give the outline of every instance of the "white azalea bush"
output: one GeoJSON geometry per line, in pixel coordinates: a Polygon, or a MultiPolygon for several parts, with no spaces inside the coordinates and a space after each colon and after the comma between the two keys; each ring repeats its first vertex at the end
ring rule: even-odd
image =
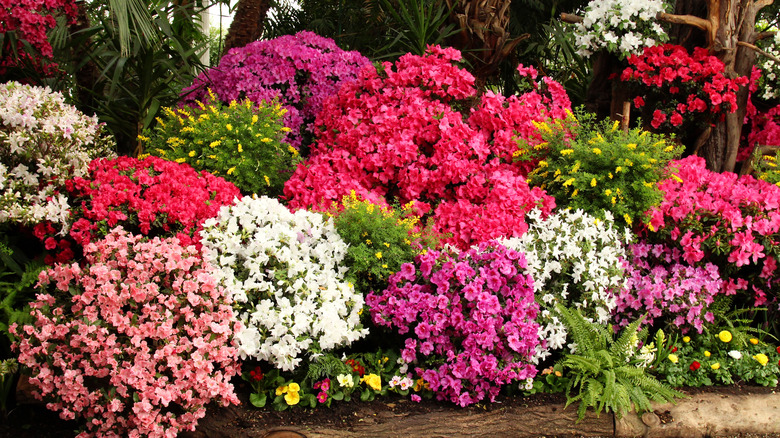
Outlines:
{"type": "Polygon", "coordinates": [[[587,57],[600,50],[604,50],[624,58],[632,54],[641,54],[644,47],[658,44],[668,41],[668,36],[662,26],[654,20],[658,12],[665,12],[669,8],[668,3],[662,0],[593,0],[586,7],[583,21],[576,25],[575,39],[579,54],[587,57]]]}
{"type": "MultiPolygon", "coordinates": [[[[773,100],[780,97],[780,64],[773,59],[768,57],[759,55],[757,58],[757,66],[762,72],[758,85],[757,95],[764,100],[773,100]]],[[[780,33],[776,33],[772,38],[762,42],[762,50],[776,58],[780,58],[780,33]]]]}
{"type": "Polygon", "coordinates": [[[69,209],[66,196],[60,190],[67,179],[86,176],[89,162],[94,158],[113,155],[113,141],[102,135],[102,127],[95,117],[88,117],[72,106],[65,103],[63,95],[46,88],[10,82],[0,85],[0,223],[13,222],[24,224],[34,224],[46,220],[63,225],[63,232],[67,231],[69,209]]]}
{"type": "Polygon", "coordinates": [[[541,212],[536,208],[528,215],[529,229],[523,236],[501,241],[506,247],[525,253],[527,264],[526,273],[534,279],[534,293],[540,305],[540,312],[537,321],[540,325],[539,337],[542,341],[537,348],[537,361],[546,358],[552,351],[566,348],[567,331],[556,309],[556,304],[578,308],[587,319],[606,325],[616,304],[616,293],[625,288],[624,263],[626,259],[625,245],[633,238],[629,230],[618,231],[610,212],[605,212],[605,219],[599,219],[581,210],[560,210],[543,220],[541,212]]]}
{"type": "Polygon", "coordinates": [[[344,280],[346,268],[341,265],[348,248],[335,229],[331,219],[325,220],[322,215],[303,210],[292,213],[275,199],[264,197],[245,197],[232,206],[223,206],[217,217],[206,221],[201,234],[205,258],[212,264],[214,277],[228,292],[243,326],[236,338],[240,355],[266,361],[285,371],[293,371],[307,355],[311,357],[335,348],[348,345],[366,335],[368,330],[361,327],[359,314],[364,304],[363,296],[344,280]]]}

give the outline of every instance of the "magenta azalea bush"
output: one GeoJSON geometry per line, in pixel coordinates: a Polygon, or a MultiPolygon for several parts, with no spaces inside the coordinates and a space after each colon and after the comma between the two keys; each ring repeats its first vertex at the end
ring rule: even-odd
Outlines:
{"type": "MultiPolygon", "coordinates": [[[[121,225],[129,231],[146,235],[175,235],[185,246],[199,241],[197,232],[205,220],[215,216],[222,205],[231,205],[241,193],[234,184],[206,172],[197,172],[188,165],[167,161],[157,157],[148,157],[142,160],[128,157],[121,157],[114,159],[101,159],[92,161],[87,177],[78,177],[65,182],[72,206],[71,217],[72,224],[68,236],[79,246],[84,246],[92,241],[105,235],[117,225],[121,225]]],[[[47,249],[53,250],[59,245],[61,250],[56,257],[56,261],[63,262],[73,258],[74,252],[67,240],[58,241],[55,237],[56,228],[47,222],[36,226],[34,233],[44,242],[47,249]]]]}
{"type": "Polygon", "coordinates": [[[487,242],[458,255],[432,250],[416,257],[415,262],[402,265],[401,270],[390,277],[388,288],[380,293],[370,293],[366,299],[375,324],[396,329],[399,334],[406,335],[402,358],[441,400],[449,400],[463,407],[487,398],[493,402],[502,385],[535,377],[537,370],[530,362],[536,350],[539,326],[535,321],[539,307],[534,300],[532,278],[522,273],[527,265],[522,253],[509,249],[495,242],[487,242]]]}
{"type": "Polygon", "coordinates": [[[708,309],[718,294],[725,292],[725,283],[716,264],[701,261],[700,266],[692,266],[683,261],[682,252],[677,248],[670,248],[664,245],[641,242],[630,245],[628,250],[632,255],[631,261],[625,265],[627,280],[626,288],[616,294],[616,305],[613,318],[619,325],[626,326],[645,314],[645,323],[651,324],[660,319],[681,328],[683,332],[694,329],[701,334],[705,323],[712,323],[715,317],[708,309]]]}
{"type": "Polygon", "coordinates": [[[678,173],[660,183],[659,188],[665,192],[665,198],[659,207],[651,209],[650,231],[647,235],[649,243],[659,243],[680,251],[680,257],[687,265],[703,267],[708,261],[717,265],[726,284],[725,293],[729,294],[750,289],[756,306],[764,305],[768,300],[776,300],[778,284],[777,261],[780,250],[776,243],[780,237],[780,188],[748,175],[739,177],[732,173],[715,173],[706,169],[704,158],[692,156],[670,164],[678,169],[678,173]]]}
{"type": "MultiPolygon", "coordinates": [[[[508,98],[490,92],[478,97],[472,74],[455,65],[462,57],[457,50],[430,46],[425,56],[406,54],[393,65],[385,62],[379,69],[364,67],[357,82],[344,84],[335,98],[326,102],[317,122],[318,136],[308,160],[300,165],[284,187],[291,208],[325,209],[353,191],[360,197],[381,205],[389,203],[406,204],[413,201],[418,214],[431,214],[436,232],[451,235],[446,241],[462,248],[494,238],[521,235],[527,228],[524,218],[527,212],[538,206],[546,215],[555,206],[554,199],[538,188],[529,188],[525,176],[533,164],[528,162],[512,163],[513,154],[518,150],[517,136],[533,145],[540,141],[532,122],[565,117],[570,103],[561,85],[545,77],[532,92],[508,98]]],[[[521,68],[521,73],[536,79],[535,70],[521,68]]]]}
{"type": "Polygon", "coordinates": [[[185,103],[208,99],[208,88],[225,104],[246,99],[259,103],[263,101],[270,102],[276,98],[286,108],[285,125],[291,129],[285,140],[298,149],[311,135],[311,125],[322,108],[325,100],[337,92],[341,84],[355,80],[361,67],[371,62],[356,51],[343,51],[332,40],[304,30],[295,35],[287,35],[269,40],[255,41],[244,47],[231,49],[220,61],[219,65],[199,75],[191,86],[182,91],[185,103]]]}
{"type": "Polygon", "coordinates": [[[183,430],[193,430],[209,402],[216,401],[223,405],[239,403],[230,380],[238,371],[237,354],[231,339],[235,329],[232,311],[224,292],[209,274],[195,246],[183,246],[174,238],[148,240],[140,236],[134,236],[118,227],[105,237],[84,247],[86,264],[59,264],[39,275],[41,292],[32,304],[34,324],[11,328],[18,338],[19,362],[31,370],[30,383],[37,388],[35,395],[48,401],[47,407],[65,419],[84,418],[87,431],[78,436],[133,436],[170,437],[183,430]]]}

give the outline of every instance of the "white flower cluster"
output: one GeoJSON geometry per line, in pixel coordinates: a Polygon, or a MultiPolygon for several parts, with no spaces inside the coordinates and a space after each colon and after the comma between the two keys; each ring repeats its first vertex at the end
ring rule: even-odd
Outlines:
{"type": "MultiPolygon", "coordinates": [[[[94,158],[112,155],[113,142],[101,136],[102,128],[95,117],[88,117],[72,106],[65,103],[62,94],[53,92],[49,88],[37,87],[10,82],[0,85],[0,222],[15,222],[32,225],[45,219],[65,226],[69,211],[66,197],[58,192],[65,180],[87,174],[89,162],[94,158]]],[[[68,230],[63,226],[63,233],[68,230]]]]}
{"type": "Polygon", "coordinates": [[[651,46],[668,41],[668,36],[662,27],[655,20],[657,13],[666,11],[669,5],[663,0],[596,0],[590,2],[585,9],[584,20],[576,25],[575,39],[579,54],[586,57],[600,50],[605,50],[623,57],[641,53],[644,47],[651,46]]]}
{"type": "Polygon", "coordinates": [[[340,265],[347,251],[347,245],[337,233],[330,219],[325,221],[322,215],[302,210],[292,213],[275,199],[264,197],[245,197],[232,206],[223,206],[217,217],[206,221],[201,233],[205,259],[211,263],[214,276],[232,299],[243,327],[236,337],[240,355],[265,360],[286,371],[296,369],[304,354],[312,356],[337,347],[348,345],[367,334],[360,324],[360,312],[364,304],[363,296],[342,278],[347,268],[340,265]]]}
{"type": "Polygon", "coordinates": [[[581,210],[562,210],[550,215],[546,220],[542,219],[540,210],[536,209],[529,213],[529,229],[523,236],[502,241],[506,247],[525,253],[527,264],[526,273],[534,279],[534,292],[540,305],[540,314],[537,320],[541,327],[539,333],[543,345],[537,348],[536,359],[543,359],[548,356],[550,351],[566,347],[566,329],[555,309],[556,302],[568,307],[573,306],[580,309],[586,318],[604,324],[608,323],[612,311],[616,305],[615,293],[626,286],[623,263],[626,258],[624,244],[628,231],[621,233],[615,228],[611,213],[605,212],[605,220],[600,220],[581,210]]]}
{"type": "MultiPolygon", "coordinates": [[[[756,68],[761,69],[762,73],[757,93],[762,99],[769,100],[780,98],[780,88],[778,84],[780,81],[780,63],[766,56],[758,55],[756,68]]],[[[762,50],[776,58],[780,58],[780,32],[777,32],[768,44],[762,45],[762,50]]]]}

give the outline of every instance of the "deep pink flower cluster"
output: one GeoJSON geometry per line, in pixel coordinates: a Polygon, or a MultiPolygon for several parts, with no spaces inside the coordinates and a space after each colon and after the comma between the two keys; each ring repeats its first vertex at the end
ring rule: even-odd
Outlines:
{"type": "Polygon", "coordinates": [[[751,130],[748,136],[747,148],[740,150],[740,155],[738,159],[746,160],[751,158],[752,153],[756,145],[767,145],[780,146],[780,106],[776,106],[765,112],[757,113],[751,120],[751,130]]]}
{"type": "MultiPolygon", "coordinates": [[[[88,178],[75,178],[66,182],[66,187],[72,202],[70,237],[80,246],[84,246],[95,239],[103,236],[119,224],[131,231],[146,235],[176,235],[185,246],[199,241],[198,231],[203,221],[216,215],[222,205],[231,205],[240,194],[235,185],[221,178],[205,172],[198,173],[188,165],[167,161],[157,157],[149,157],[143,160],[127,157],[121,157],[114,159],[95,159],[90,165],[88,178]]],[[[35,227],[35,233],[51,250],[58,244],[52,234],[55,229],[49,224],[41,224],[35,227]]],[[[59,263],[68,259],[58,256],[59,263]]]]}
{"type": "Polygon", "coordinates": [[[32,370],[30,381],[37,389],[36,396],[48,401],[47,407],[65,419],[86,418],[86,432],[78,436],[133,436],[170,437],[182,430],[194,430],[208,403],[215,401],[223,405],[239,403],[230,380],[239,371],[236,348],[230,343],[235,330],[231,308],[224,292],[209,273],[195,246],[184,247],[174,238],[149,240],[140,236],[134,236],[118,227],[104,238],[85,246],[86,264],[61,264],[41,273],[39,286],[44,289],[31,304],[34,324],[11,328],[18,338],[19,362],[32,370]]]}
{"type": "Polygon", "coordinates": [[[628,251],[632,254],[631,263],[625,263],[627,280],[626,288],[616,295],[616,307],[613,315],[619,325],[627,325],[646,313],[646,323],[651,324],[658,319],[664,319],[668,322],[682,328],[684,333],[693,327],[701,334],[704,322],[713,322],[714,316],[707,309],[713,302],[715,296],[725,291],[725,284],[718,269],[714,264],[701,262],[701,266],[692,266],[682,260],[682,252],[677,248],[670,248],[663,245],[643,243],[631,244],[628,251]]]}
{"type": "Polygon", "coordinates": [[[682,261],[691,266],[702,266],[705,261],[716,263],[725,282],[726,293],[752,288],[756,305],[762,305],[767,302],[768,293],[776,299],[779,276],[776,270],[780,249],[777,243],[780,239],[780,188],[748,175],[739,177],[732,173],[715,173],[706,169],[704,159],[692,156],[669,164],[679,170],[676,175],[659,183],[659,187],[666,195],[661,205],[650,210],[651,219],[649,226],[656,231],[646,234],[650,243],[660,243],[680,250],[682,261]]]}
{"type": "MultiPolygon", "coordinates": [[[[448,242],[465,248],[474,243],[503,236],[517,236],[526,231],[525,214],[537,205],[547,214],[554,206],[554,199],[538,188],[528,188],[525,176],[534,163],[523,162],[513,163],[513,153],[518,150],[517,136],[532,144],[540,142],[532,122],[565,117],[571,103],[561,85],[545,77],[541,87],[520,96],[504,97],[488,91],[478,99],[473,76],[455,64],[462,57],[457,50],[431,46],[425,56],[405,55],[394,64],[384,63],[378,70],[371,66],[362,69],[358,81],[343,85],[336,97],[327,101],[317,121],[319,133],[308,160],[300,165],[284,187],[291,208],[325,209],[354,190],[359,196],[382,204],[396,202],[403,204],[414,201],[418,214],[431,213],[437,231],[451,234],[448,242]]],[[[521,68],[521,73],[536,79],[535,70],[521,68]]]]}
{"type": "Polygon", "coordinates": [[[256,103],[277,98],[287,110],[284,120],[287,127],[291,129],[286,141],[298,149],[305,139],[312,136],[311,127],[325,100],[336,93],[341,83],[355,80],[361,67],[371,62],[357,51],[343,51],[332,40],[304,30],[295,35],[286,35],[274,39],[255,41],[242,48],[234,48],[220,60],[219,65],[199,75],[191,86],[183,90],[184,103],[207,99],[207,87],[226,105],[233,100],[240,101],[248,99],[256,103]]]}
{"type": "Polygon", "coordinates": [[[0,73],[6,67],[15,65],[14,61],[6,57],[16,49],[21,56],[31,57],[33,55],[39,55],[50,60],[54,54],[46,33],[56,26],[56,16],[63,14],[71,23],[76,17],[77,9],[75,0],[26,0],[22,2],[7,0],[0,0],[0,35],[15,31],[17,40],[17,47],[12,48],[3,43],[2,51],[4,55],[0,61],[0,73]],[[23,41],[28,42],[30,46],[38,52],[37,54],[26,53],[23,41]]]}
{"type": "Polygon", "coordinates": [[[388,288],[379,294],[371,292],[366,299],[376,325],[396,328],[399,334],[407,336],[401,356],[406,363],[417,365],[415,372],[426,381],[440,400],[449,400],[462,406],[473,404],[486,398],[493,402],[502,385],[535,377],[537,369],[529,363],[538,343],[537,304],[534,300],[532,279],[523,273],[526,263],[522,253],[509,249],[493,241],[484,243],[454,257],[450,253],[431,250],[416,257],[415,262],[402,265],[401,270],[390,277],[388,288]]]}
{"type": "Polygon", "coordinates": [[[622,73],[620,80],[643,86],[644,93],[634,99],[634,105],[639,108],[645,105],[646,101],[651,101],[656,109],[653,113],[651,124],[653,128],[675,129],[681,126],[685,118],[696,114],[721,115],[737,110],[736,93],[739,87],[748,84],[748,77],[730,79],[724,76],[724,63],[707,52],[706,48],[695,48],[692,55],[680,46],[669,44],[646,47],[642,55],[632,55],[627,59],[629,66],[622,73]]]}

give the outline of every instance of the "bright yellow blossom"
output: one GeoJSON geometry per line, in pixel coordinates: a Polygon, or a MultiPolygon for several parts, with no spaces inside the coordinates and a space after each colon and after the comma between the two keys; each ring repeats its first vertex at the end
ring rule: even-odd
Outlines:
{"type": "Polygon", "coordinates": [[[365,382],[367,386],[377,391],[381,391],[381,378],[379,375],[371,373],[363,377],[360,381],[361,383],[365,382]]]}
{"type": "Polygon", "coordinates": [[[769,359],[768,358],[765,354],[761,353],[757,354],[752,357],[757,360],[762,366],[766,366],[768,362],[769,359]]]}
{"type": "Polygon", "coordinates": [[[723,342],[725,343],[729,343],[733,338],[732,334],[728,331],[727,330],[723,330],[718,334],[718,338],[723,342]]]}

